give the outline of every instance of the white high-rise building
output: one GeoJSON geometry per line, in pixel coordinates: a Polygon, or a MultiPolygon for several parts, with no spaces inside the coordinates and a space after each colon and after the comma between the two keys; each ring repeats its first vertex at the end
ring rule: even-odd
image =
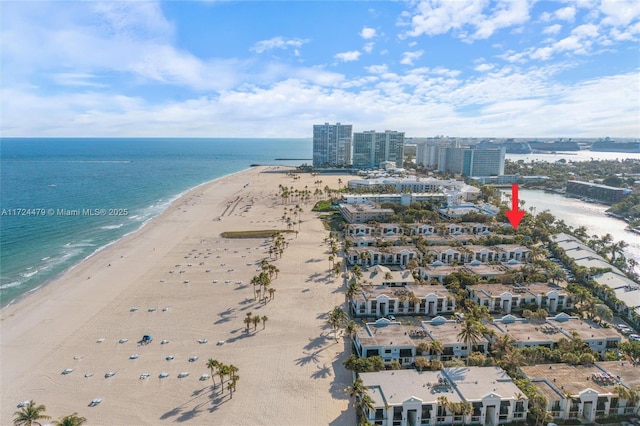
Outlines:
{"type": "Polygon", "coordinates": [[[339,123],[332,125],[327,123],[313,126],[313,166],[320,167],[351,166],[352,125],[343,125],[339,123]]]}

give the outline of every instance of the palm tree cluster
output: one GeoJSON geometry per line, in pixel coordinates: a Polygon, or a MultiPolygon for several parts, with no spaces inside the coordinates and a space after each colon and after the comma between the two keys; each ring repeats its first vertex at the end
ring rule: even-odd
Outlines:
{"type": "Polygon", "coordinates": [[[449,401],[446,396],[441,396],[437,398],[437,402],[439,407],[440,415],[441,413],[443,418],[448,411],[455,416],[462,416],[462,425],[466,424],[465,423],[466,417],[472,414],[474,410],[473,406],[470,402],[466,401],[462,401],[458,402],[449,401]]]}
{"type": "MultiPolygon", "coordinates": [[[[280,184],[278,190],[277,196],[282,200],[283,204],[288,204],[294,202],[301,202],[308,203],[311,199],[312,193],[306,185],[304,189],[297,189],[292,186],[288,186],[280,184]]],[[[322,194],[322,190],[321,192],[315,191],[313,195],[322,194]]],[[[300,176],[293,176],[294,180],[298,180],[300,176]]]]}
{"type": "Polygon", "coordinates": [[[289,243],[284,236],[282,232],[277,232],[274,236],[272,242],[269,247],[269,257],[274,256],[277,260],[278,256],[282,257],[284,250],[288,247],[289,243]]]}
{"type": "Polygon", "coordinates": [[[367,412],[375,410],[373,399],[367,393],[368,388],[365,386],[360,378],[356,378],[353,384],[345,389],[344,392],[348,394],[353,400],[353,405],[356,409],[360,420],[359,423],[361,425],[368,424],[367,417],[368,417],[367,412]]]}
{"type": "MultiPolygon", "coordinates": [[[[16,426],[41,426],[40,420],[47,420],[51,418],[50,416],[45,414],[46,409],[45,405],[37,405],[33,399],[14,413],[14,417],[13,424],[16,426]]],[[[78,415],[75,411],[74,413],[60,418],[51,424],[63,426],[82,426],[87,420],[86,418],[78,415]]]]}
{"type": "Polygon", "coordinates": [[[253,287],[254,295],[254,300],[258,300],[265,303],[273,298],[276,290],[271,287],[272,281],[273,279],[277,278],[277,275],[280,271],[276,266],[270,263],[266,258],[261,261],[261,272],[252,278],[250,282],[253,287]]]}
{"type": "Polygon", "coordinates": [[[263,329],[265,329],[268,318],[265,314],[265,316],[256,315],[252,315],[252,312],[247,312],[245,317],[243,321],[246,326],[246,332],[248,333],[250,330],[251,323],[254,327],[254,332],[257,328],[258,324],[263,323],[263,329]]]}
{"type": "Polygon", "coordinates": [[[233,393],[236,389],[237,382],[241,377],[237,374],[239,369],[232,364],[227,365],[211,358],[209,358],[205,366],[210,369],[210,375],[212,379],[214,388],[216,387],[215,376],[218,375],[220,379],[221,390],[224,394],[224,389],[225,377],[228,377],[227,384],[227,388],[229,391],[230,398],[232,398],[233,393]]]}

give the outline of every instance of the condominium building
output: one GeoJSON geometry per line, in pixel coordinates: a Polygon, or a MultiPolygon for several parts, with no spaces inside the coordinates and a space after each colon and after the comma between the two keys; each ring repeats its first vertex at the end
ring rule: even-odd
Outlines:
{"type": "Polygon", "coordinates": [[[467,150],[464,154],[463,166],[462,173],[467,176],[496,176],[504,174],[504,169],[506,149],[507,148],[503,147],[499,149],[475,149],[467,150]]]}
{"type": "Polygon", "coordinates": [[[447,368],[440,371],[427,371],[403,370],[360,373],[363,383],[368,389],[367,394],[371,397],[373,407],[365,409],[366,420],[374,425],[393,426],[401,426],[470,424],[497,425],[525,419],[529,401],[501,367],[466,367],[464,368],[447,368]],[[452,404],[459,404],[464,401],[472,405],[472,413],[463,415],[451,409],[452,404]]]}
{"type": "Polygon", "coordinates": [[[330,166],[351,166],[352,125],[345,125],[338,123],[334,125],[326,123],[324,125],[313,125],[313,166],[319,167],[330,166]]]}
{"type": "Polygon", "coordinates": [[[503,147],[499,149],[484,149],[456,148],[448,147],[439,150],[438,170],[442,172],[460,173],[469,176],[495,176],[504,174],[504,166],[506,149],[503,147]]]}
{"type": "Polygon", "coordinates": [[[404,132],[400,132],[387,130],[384,133],[373,131],[356,132],[353,136],[353,167],[363,169],[379,169],[384,162],[395,162],[397,167],[403,167],[404,147],[404,132]]]}
{"type": "Polygon", "coordinates": [[[600,362],[590,365],[546,364],[519,367],[522,373],[548,401],[547,407],[554,419],[571,420],[585,424],[592,424],[599,418],[605,418],[618,415],[630,415],[638,413],[639,404],[637,399],[629,396],[629,391],[635,391],[640,383],[640,370],[631,363],[626,361],[617,361],[600,362]]]}

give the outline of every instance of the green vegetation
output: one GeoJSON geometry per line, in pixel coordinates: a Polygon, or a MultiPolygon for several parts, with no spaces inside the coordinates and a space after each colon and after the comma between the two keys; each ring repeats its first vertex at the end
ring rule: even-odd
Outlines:
{"type": "Polygon", "coordinates": [[[526,186],[530,188],[553,189],[561,189],[566,187],[567,180],[577,178],[583,181],[592,181],[619,187],[632,187],[636,178],[631,175],[640,174],[640,160],[626,159],[621,161],[607,160],[597,160],[577,162],[569,161],[551,163],[544,161],[532,161],[527,163],[522,160],[515,161],[505,160],[505,174],[538,175],[548,176],[550,180],[544,181],[527,183],[526,186]]]}
{"type": "MultiPolygon", "coordinates": [[[[21,407],[18,411],[14,412],[14,417],[13,424],[16,426],[30,426],[41,425],[40,421],[50,419],[51,417],[45,414],[46,409],[45,405],[37,405],[33,399],[25,405],[21,407]]],[[[78,415],[75,411],[73,414],[62,417],[52,423],[53,425],[70,426],[82,426],[87,420],[86,418],[78,415]]]]}
{"type": "Polygon", "coordinates": [[[613,205],[608,211],[626,218],[636,219],[634,220],[637,222],[636,226],[640,226],[640,195],[638,192],[627,197],[622,201],[613,205]]]}
{"type": "Polygon", "coordinates": [[[332,204],[331,200],[319,200],[312,209],[312,211],[319,212],[329,212],[335,210],[335,209],[332,205],[332,204]]]}
{"type": "Polygon", "coordinates": [[[287,232],[293,232],[289,230],[253,230],[251,231],[226,231],[221,233],[221,236],[225,238],[243,239],[244,238],[272,238],[280,233],[287,232]]]}

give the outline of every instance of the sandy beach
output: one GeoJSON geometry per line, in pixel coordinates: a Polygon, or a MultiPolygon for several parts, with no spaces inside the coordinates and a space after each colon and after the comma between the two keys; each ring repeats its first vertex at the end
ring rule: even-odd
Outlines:
{"type": "Polygon", "coordinates": [[[277,291],[267,303],[254,300],[251,278],[259,273],[261,259],[269,257],[269,239],[228,239],[220,236],[223,231],[286,229],[282,217],[285,205],[278,195],[278,185],[292,186],[297,189],[337,188],[339,177],[345,182],[349,177],[302,174],[297,181],[286,175],[287,167],[261,166],[202,185],[187,193],[149,224],[77,265],[61,278],[0,312],[0,424],[11,424],[18,402],[32,399],[45,406],[53,420],[76,411],[94,425],[134,425],[182,422],[195,425],[354,425],[356,416],[343,389],[351,383],[351,374],[342,365],[351,342],[343,337],[336,343],[326,321],[326,313],[344,302],[342,280],[329,273],[328,248],[323,240],[328,234],[312,209],[314,203],[292,202],[287,209],[299,204],[303,211],[298,233],[289,233],[283,257],[269,260],[280,270],[272,285],[277,291]],[[211,380],[199,381],[200,375],[210,373],[205,364],[209,357],[238,367],[240,379],[231,399],[226,388],[222,393],[218,376],[214,388],[211,380]],[[247,334],[243,321],[247,312],[269,318],[247,334]],[[153,341],[145,346],[137,343],[145,335],[152,335],[153,341]],[[90,408],[89,403],[96,398],[102,403],[90,408]],[[188,377],[178,378],[181,372],[189,373],[188,377]],[[158,378],[164,371],[169,377],[158,378]]]}

